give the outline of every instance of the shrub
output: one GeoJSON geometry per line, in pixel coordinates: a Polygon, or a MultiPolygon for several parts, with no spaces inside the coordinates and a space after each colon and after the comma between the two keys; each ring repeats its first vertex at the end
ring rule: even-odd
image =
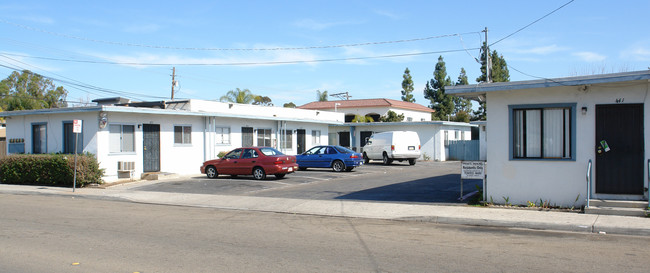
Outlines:
{"type": "MultiPolygon", "coordinates": [[[[0,161],[0,183],[7,184],[57,186],[72,187],[74,179],[74,155],[52,154],[46,155],[11,155],[0,161]]],[[[102,183],[103,169],[99,169],[99,164],[93,155],[89,153],[77,156],[77,175],[76,184],[80,187],[93,183],[102,183]]]]}

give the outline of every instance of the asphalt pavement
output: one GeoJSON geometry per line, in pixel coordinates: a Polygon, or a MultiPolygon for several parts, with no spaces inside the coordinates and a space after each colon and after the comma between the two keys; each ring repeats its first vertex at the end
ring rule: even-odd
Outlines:
{"type": "Polygon", "coordinates": [[[501,208],[432,204],[417,204],[344,200],[315,200],[269,197],[187,193],[177,193],[133,190],[134,186],[145,185],[151,181],[140,181],[106,188],[80,188],[74,192],[68,188],[0,184],[0,194],[38,194],[101,199],[122,200],[141,203],[224,209],[329,216],[380,219],[402,221],[417,221],[445,224],[498,227],[608,234],[616,234],[650,236],[650,218],[622,216],[599,215],[549,210],[545,211],[513,208],[501,208]]]}

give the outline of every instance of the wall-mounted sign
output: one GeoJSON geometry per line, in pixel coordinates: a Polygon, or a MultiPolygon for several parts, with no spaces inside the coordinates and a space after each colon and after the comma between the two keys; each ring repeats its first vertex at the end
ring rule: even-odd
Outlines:
{"type": "Polygon", "coordinates": [[[82,133],[82,120],[73,120],[73,133],[82,133]]]}

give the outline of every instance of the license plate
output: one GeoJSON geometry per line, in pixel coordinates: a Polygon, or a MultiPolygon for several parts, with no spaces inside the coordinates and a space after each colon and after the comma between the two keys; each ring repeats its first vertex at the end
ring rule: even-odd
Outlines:
{"type": "Polygon", "coordinates": [[[415,147],[414,146],[410,146],[409,145],[408,150],[415,150],[415,147]]]}

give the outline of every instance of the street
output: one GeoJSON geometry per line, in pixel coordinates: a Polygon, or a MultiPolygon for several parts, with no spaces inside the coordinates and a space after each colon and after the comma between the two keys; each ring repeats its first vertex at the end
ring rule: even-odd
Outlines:
{"type": "Polygon", "coordinates": [[[645,237],[549,232],[499,228],[441,225],[428,223],[254,212],[144,204],[66,196],[0,194],[0,272],[333,272],[529,272],[536,271],[559,272],[646,272],[650,264],[650,238],[645,237]]]}

